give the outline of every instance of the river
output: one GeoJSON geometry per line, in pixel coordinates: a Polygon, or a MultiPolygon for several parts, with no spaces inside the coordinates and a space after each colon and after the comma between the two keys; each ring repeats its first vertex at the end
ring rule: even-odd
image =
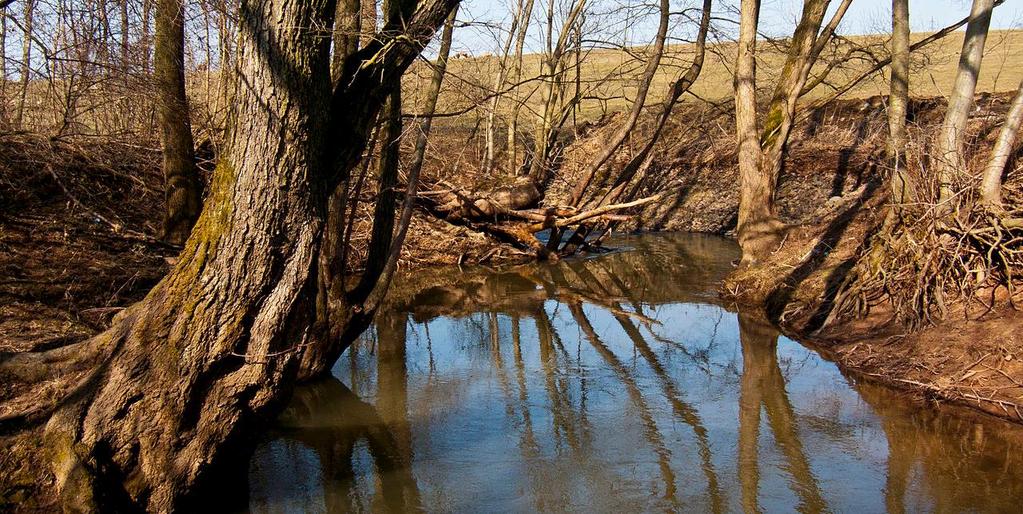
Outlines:
{"type": "Polygon", "coordinates": [[[653,511],[716,512],[1020,512],[1023,505],[1023,428],[961,410],[924,405],[900,393],[847,376],[817,353],[777,333],[770,325],[721,303],[715,289],[739,254],[734,242],[706,235],[644,235],[613,240],[619,251],[583,259],[500,269],[434,269],[398,281],[375,325],[337,362],[331,379],[301,387],[279,421],[259,445],[249,464],[247,503],[251,512],[521,512],[544,511],[624,512],[653,511]]]}

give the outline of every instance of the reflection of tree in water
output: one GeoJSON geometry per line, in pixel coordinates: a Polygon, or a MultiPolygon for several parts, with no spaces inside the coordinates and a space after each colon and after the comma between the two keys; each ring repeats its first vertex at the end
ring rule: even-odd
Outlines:
{"type": "Polygon", "coordinates": [[[854,386],[861,397],[879,417],[888,443],[887,475],[884,494],[887,510],[894,513],[923,511],[940,512],[960,512],[973,509],[994,512],[1022,512],[1023,486],[1018,476],[1023,468],[1023,437],[1016,426],[956,409],[952,413],[920,405],[887,388],[872,383],[859,383],[854,386]]]}
{"type": "Polygon", "coordinates": [[[778,332],[770,325],[743,314],[739,314],[740,337],[743,357],[743,369],[740,386],[739,441],[738,471],[740,476],[742,504],[745,512],[760,512],[758,501],[760,471],[758,459],[759,436],[761,410],[766,411],[768,422],[776,443],[781,449],[787,464],[786,468],[790,475],[790,486],[800,499],[799,510],[803,512],[821,512],[827,509],[808,461],[798,431],[795,414],[785,389],[785,381],[777,360],[777,348],[778,332]]]}
{"type": "MultiPolygon", "coordinates": [[[[376,319],[376,351],[378,398],[376,407],[364,402],[340,381],[333,377],[297,388],[291,402],[281,417],[281,436],[314,451],[318,460],[323,499],[327,512],[361,511],[368,507],[375,512],[404,512],[421,509],[420,495],[410,467],[413,459],[411,432],[407,418],[407,371],[405,367],[405,353],[406,315],[385,314],[376,319]],[[364,490],[353,466],[356,459],[356,448],[364,444],[372,460],[374,492],[364,490]]],[[[315,491],[308,491],[312,497],[317,496],[315,491]]],[[[293,477],[279,477],[286,480],[293,477]]]]}
{"type": "MultiPolygon", "coordinates": [[[[322,495],[327,513],[371,510],[386,512],[407,512],[422,509],[417,483],[411,472],[412,453],[402,437],[374,406],[364,402],[337,379],[329,378],[298,387],[289,405],[281,417],[279,434],[282,439],[293,441],[315,452],[319,466],[319,481],[307,477],[305,485],[322,483],[322,491],[308,490],[303,491],[309,501],[322,495]],[[374,491],[369,491],[361,484],[356,468],[356,448],[363,445],[371,456],[374,491]]],[[[292,481],[299,477],[289,476],[274,476],[273,480],[292,481]]],[[[260,504],[253,510],[261,511],[260,504]]]]}
{"type": "MultiPolygon", "coordinates": [[[[436,371],[428,321],[448,316],[471,361],[492,368],[506,422],[517,433],[515,442],[533,510],[578,509],[577,486],[594,506],[620,505],[623,501],[610,486],[622,481],[588,413],[588,388],[619,388],[638,417],[638,431],[656,459],[651,485],[668,509],[685,510],[679,489],[691,479],[675,435],[664,431],[658,405],[663,397],[666,417],[691,431],[696,448],[690,464],[701,474],[702,510],[724,513],[735,499],[745,512],[761,512],[761,477],[765,470],[758,443],[768,433],[784,463],[780,468],[803,513],[829,510],[810,464],[806,440],[802,438],[777,354],[778,332],[752,317],[740,314],[738,322],[742,359],[739,395],[737,483],[722,481],[715,465],[711,430],[673,375],[670,359],[676,349],[709,375],[714,343],[673,341],[657,334],[655,315],[659,303],[715,303],[717,298],[702,293],[727,270],[701,260],[720,262],[712,243],[704,243],[701,252],[686,251],[686,243],[665,239],[650,245],[640,241],[638,251],[548,265],[534,265],[454,276],[450,274],[401,285],[399,295],[378,315],[374,340],[366,340],[351,348],[364,358],[375,353],[376,407],[367,405],[335,380],[299,390],[288,414],[286,436],[314,450],[320,459],[328,511],[364,510],[405,511],[421,508],[420,493],[411,471],[413,430],[430,430],[428,426],[410,426],[406,335],[408,316],[422,324],[417,327],[426,337],[431,382],[436,371]],[[646,378],[591,321],[599,315],[618,323],[635,352],[633,359],[647,363],[655,387],[643,388],[646,378]],[[371,455],[374,488],[366,487],[352,463],[363,445],[371,455]],[[582,336],[567,349],[557,329],[564,329],[558,309],[566,309],[582,336]],[[585,372],[581,348],[587,345],[611,378],[605,380],[585,372]]],[[[971,505],[994,505],[996,510],[1014,510],[1023,494],[1013,473],[1023,465],[1019,444],[1006,442],[997,431],[981,428],[927,411],[911,416],[882,389],[858,383],[855,387],[881,420],[890,451],[885,503],[891,512],[927,510],[955,511],[971,505]],[[992,456],[991,448],[1004,448],[1004,457],[992,456]]],[[[799,416],[803,431],[852,445],[860,426],[845,425],[818,413],[799,416]]],[[[360,360],[360,378],[352,369],[352,380],[371,385],[366,360],[360,360]]],[[[453,396],[428,393],[429,409],[453,396]]],[[[600,419],[616,427],[626,420],[600,419]]]]}

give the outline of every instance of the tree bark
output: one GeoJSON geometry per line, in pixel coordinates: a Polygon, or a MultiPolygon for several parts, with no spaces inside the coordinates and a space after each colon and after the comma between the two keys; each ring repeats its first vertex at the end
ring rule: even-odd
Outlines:
{"type": "Polygon", "coordinates": [[[360,24],[361,28],[359,44],[364,47],[368,45],[376,37],[377,23],[377,9],[376,0],[366,0],[361,2],[361,19],[360,24]]]}
{"type": "Polygon", "coordinates": [[[743,244],[743,234],[749,232],[759,220],[773,218],[770,184],[759,170],[760,149],[757,137],[756,105],[756,42],[760,5],[759,0],[742,0],[740,7],[740,22],[734,83],[738,163],[740,179],[740,199],[738,217],[738,231],[743,250],[743,261],[750,264],[755,258],[752,247],[749,251],[745,250],[749,243],[743,244]]]}
{"type": "Polygon", "coordinates": [[[1001,194],[1002,178],[1006,164],[1016,148],[1017,139],[1021,124],[1023,124],[1023,80],[1021,82],[994,147],[984,173],[981,186],[981,198],[983,202],[991,206],[999,206],[1002,202],[1001,194]]]}
{"type": "Polygon", "coordinates": [[[905,168],[905,155],[908,139],[906,121],[909,96],[910,34],[908,0],[892,0],[892,33],[890,93],[888,107],[888,119],[890,134],[888,149],[888,158],[893,168],[891,181],[893,200],[896,204],[904,204],[915,196],[911,191],[905,168]]]}
{"type": "Polygon", "coordinates": [[[755,120],[755,46],[749,43],[754,41],[759,8],[743,6],[740,30],[740,49],[736,67],[737,131],[739,139],[740,197],[737,232],[740,245],[743,250],[742,264],[750,264],[768,255],[780,240],[784,226],[776,215],[775,196],[778,178],[781,174],[789,136],[795,120],[796,105],[816,58],[840,21],[849,2],[843,2],[824,32],[817,36],[830,0],[805,0],[801,18],[793,34],[786,60],[765,117],[758,144],[754,148],[755,120]],[[740,115],[739,102],[743,104],[740,115]]]}
{"type": "MultiPolygon", "coordinates": [[[[331,74],[336,82],[343,72],[344,64],[347,58],[358,50],[360,42],[360,35],[362,20],[362,0],[337,0],[337,4],[334,27],[331,74]]],[[[368,3],[373,3],[373,0],[364,0],[368,3]]]]}
{"type": "MultiPolygon", "coordinates": [[[[957,73],[950,97],[947,111],[935,145],[934,166],[940,182],[940,201],[945,202],[951,198],[957,176],[965,171],[965,161],[963,157],[963,139],[973,102],[987,35],[990,23],[994,0],[974,0],[963,44],[957,73]]],[[[948,212],[952,206],[945,205],[943,211],[948,212]]]]}
{"type": "MultiPolygon", "coordinates": [[[[422,49],[456,1],[439,0],[422,3],[412,17],[391,23],[392,35],[372,43],[347,64],[342,87],[331,88],[329,46],[334,10],[333,1],[243,0],[239,14],[237,87],[231,131],[202,213],[175,267],[142,301],[122,311],[109,329],[77,347],[87,351],[71,366],[53,362],[54,355],[27,354],[4,360],[3,373],[42,367],[49,374],[78,368],[85,375],[73,375],[46,425],[44,440],[53,463],[57,489],[67,511],[114,510],[189,511],[198,500],[197,491],[229,453],[245,448],[252,426],[279,411],[308,354],[321,357],[313,364],[329,368],[331,352],[310,352],[326,340],[313,337],[318,265],[328,195],[356,163],[364,148],[369,125],[400,76],[422,49]]],[[[336,328],[351,341],[358,332],[336,328]]],[[[335,319],[353,318],[352,310],[336,314],[335,319]]]]}
{"type": "Polygon", "coordinates": [[[163,169],[165,188],[165,207],[163,229],[163,240],[176,245],[184,243],[199,216],[202,206],[202,180],[195,160],[194,145],[189,116],[189,107],[185,90],[184,53],[184,3],[180,0],[157,0],[156,11],[156,41],[154,65],[158,90],[158,107],[163,147],[163,169]]]}

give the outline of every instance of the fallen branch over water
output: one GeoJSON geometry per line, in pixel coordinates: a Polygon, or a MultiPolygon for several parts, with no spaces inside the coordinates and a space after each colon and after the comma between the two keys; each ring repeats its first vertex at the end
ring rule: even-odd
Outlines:
{"type": "Polygon", "coordinates": [[[665,191],[655,195],[627,202],[601,206],[583,211],[571,206],[556,206],[536,207],[540,197],[536,184],[527,179],[486,193],[479,193],[457,188],[442,181],[437,183],[435,187],[418,195],[417,200],[433,216],[451,223],[467,226],[490,235],[519,249],[526,250],[538,259],[557,259],[559,255],[570,252],[565,248],[559,248],[560,241],[557,237],[562,229],[575,226],[590,226],[615,221],[626,221],[631,217],[621,212],[662,200],[675,191],[665,191]],[[542,242],[535,234],[551,229],[552,234],[547,243],[542,242]]]}

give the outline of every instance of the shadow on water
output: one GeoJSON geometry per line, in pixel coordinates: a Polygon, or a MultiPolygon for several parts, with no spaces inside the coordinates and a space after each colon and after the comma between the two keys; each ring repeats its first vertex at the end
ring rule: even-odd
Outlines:
{"type": "Polygon", "coordinates": [[[400,283],[372,329],[334,369],[335,378],[299,388],[277,428],[259,447],[249,465],[248,510],[257,512],[557,511],[818,512],[1014,511],[1022,501],[1023,430],[994,420],[946,415],[899,398],[895,392],[846,379],[831,363],[782,336],[757,317],[729,312],[713,292],[738,252],[730,241],[698,236],[645,236],[617,241],[626,250],[594,258],[497,270],[437,271],[400,283]]]}

